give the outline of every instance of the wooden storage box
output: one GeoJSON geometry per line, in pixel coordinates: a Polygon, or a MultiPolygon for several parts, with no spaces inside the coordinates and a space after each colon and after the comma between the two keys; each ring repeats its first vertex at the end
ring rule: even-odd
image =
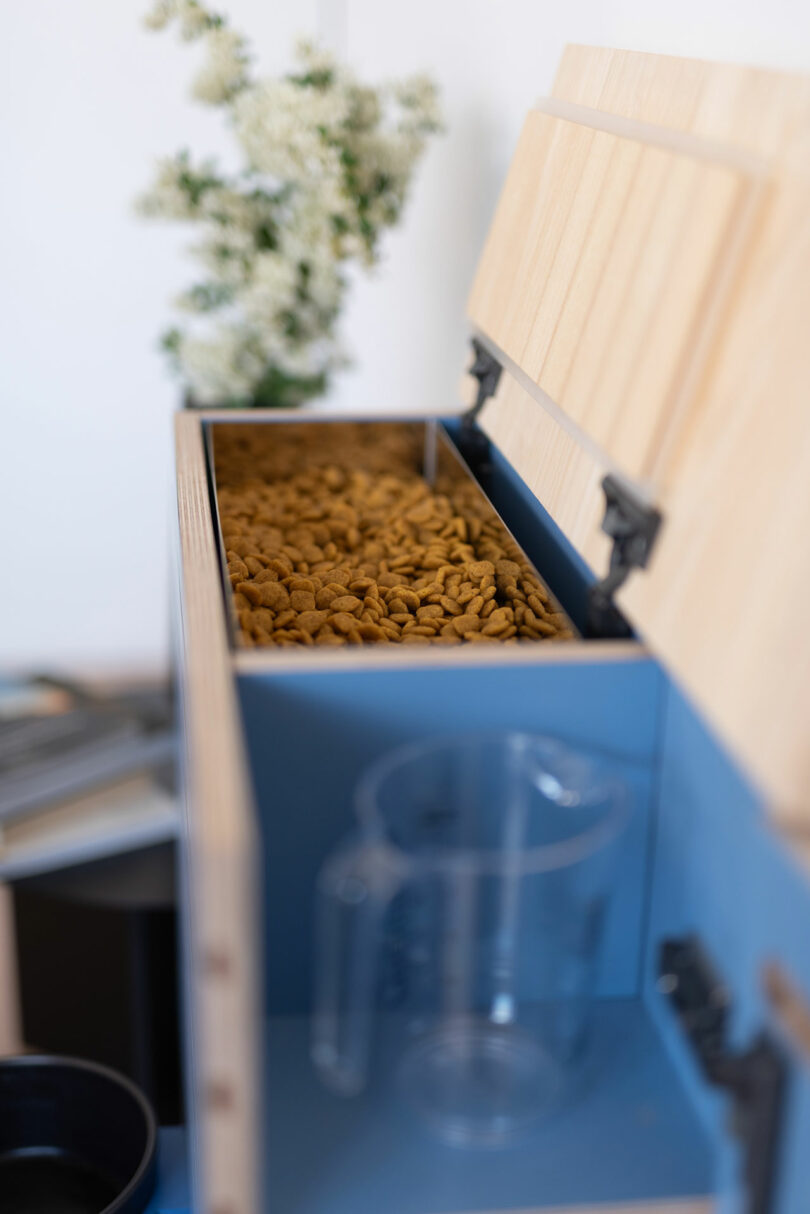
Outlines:
{"type": "Polygon", "coordinates": [[[476,276],[468,309],[480,347],[472,418],[439,421],[451,440],[485,453],[472,467],[504,520],[581,634],[561,643],[273,649],[237,647],[218,530],[214,467],[219,427],[288,425],[290,415],[184,413],[177,418],[181,675],[186,743],[185,867],[190,1138],[196,1210],[210,1214],[458,1214],[557,1207],[697,1211],[722,1198],[728,1209],[804,1214],[810,1191],[810,1019],[801,992],[810,992],[810,897],[801,823],[806,822],[810,651],[800,629],[810,570],[804,531],[810,519],[810,358],[802,324],[810,303],[810,186],[805,157],[810,131],[810,81],[738,68],[570,47],[550,99],[529,115],[476,276]],[[440,733],[508,727],[555,734],[617,755],[634,792],[635,811],[604,941],[595,1022],[599,1074],[578,1103],[509,1151],[460,1152],[424,1139],[377,1086],[350,1104],[321,1090],[308,1059],[313,885],[317,868],[350,825],[352,785],[370,760],[397,743],[440,733]],[[728,1129],[732,1094],[709,1083],[687,1028],[704,992],[704,953],[722,976],[729,1010],[722,1049],[749,1081],[747,1048],[755,1041],[776,1056],[779,1082],[737,1111],[738,1134],[728,1129]],[[622,633],[614,597],[636,635],[599,639],[592,632],[622,633]]]}

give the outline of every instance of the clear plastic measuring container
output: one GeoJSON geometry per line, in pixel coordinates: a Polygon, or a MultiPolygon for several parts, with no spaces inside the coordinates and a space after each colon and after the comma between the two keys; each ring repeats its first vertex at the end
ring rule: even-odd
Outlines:
{"type": "Polygon", "coordinates": [[[629,814],[627,790],[608,762],[545,736],[507,733],[428,741],[396,750],[377,762],[362,779],[355,794],[360,835],[327,859],[318,881],[315,1012],[313,1023],[313,1061],[328,1085],[348,1095],[364,1087],[375,1013],[380,1004],[397,1011],[405,1024],[399,1074],[407,1096],[443,1138],[458,1144],[498,1145],[557,1100],[584,1037],[594,969],[617,850],[629,814]]]}

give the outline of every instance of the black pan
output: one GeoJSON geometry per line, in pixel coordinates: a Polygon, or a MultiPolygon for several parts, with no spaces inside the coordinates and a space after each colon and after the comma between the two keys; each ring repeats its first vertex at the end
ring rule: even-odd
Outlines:
{"type": "Polygon", "coordinates": [[[96,1064],[59,1056],[29,1055],[0,1059],[0,1211],[16,1214],[140,1214],[146,1207],[155,1185],[157,1128],[153,1111],[137,1087],[117,1072],[96,1064]]]}

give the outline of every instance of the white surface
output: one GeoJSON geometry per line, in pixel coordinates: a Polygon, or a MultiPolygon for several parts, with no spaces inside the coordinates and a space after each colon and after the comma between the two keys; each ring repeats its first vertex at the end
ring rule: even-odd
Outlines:
{"type": "MultiPolygon", "coordinates": [[[[147,35],[138,24],[146,0],[31,0],[6,7],[0,53],[0,122],[4,164],[0,209],[3,254],[0,281],[0,381],[4,439],[0,452],[0,556],[3,566],[0,618],[0,665],[158,666],[165,658],[168,636],[168,554],[170,414],[178,396],[154,344],[169,315],[168,301],[189,279],[180,230],[136,220],[130,199],[148,180],[152,156],[186,145],[204,153],[226,146],[216,116],[186,99],[195,52],[168,35],[147,35]]],[[[397,4],[375,0],[221,0],[236,24],[250,32],[269,69],[283,64],[295,32],[318,30],[372,80],[428,68],[442,82],[449,132],[428,154],[403,226],[388,239],[385,263],[373,281],[357,282],[344,329],[357,364],[335,387],[330,401],[357,409],[452,407],[465,350],[464,304],[472,270],[525,111],[549,86],[564,42],[580,41],[810,70],[810,4],[805,0],[567,0],[412,0],[397,4]]]]}

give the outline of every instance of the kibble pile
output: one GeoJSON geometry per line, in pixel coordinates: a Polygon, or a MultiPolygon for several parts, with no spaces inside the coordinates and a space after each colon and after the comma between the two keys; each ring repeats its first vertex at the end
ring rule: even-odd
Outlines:
{"type": "Polygon", "coordinates": [[[215,463],[219,513],[241,645],[265,647],[336,646],[375,644],[448,645],[570,639],[570,624],[481,493],[449,454],[441,459],[435,487],[431,488],[419,473],[422,429],[418,426],[366,423],[219,425],[215,434],[215,463]]]}

